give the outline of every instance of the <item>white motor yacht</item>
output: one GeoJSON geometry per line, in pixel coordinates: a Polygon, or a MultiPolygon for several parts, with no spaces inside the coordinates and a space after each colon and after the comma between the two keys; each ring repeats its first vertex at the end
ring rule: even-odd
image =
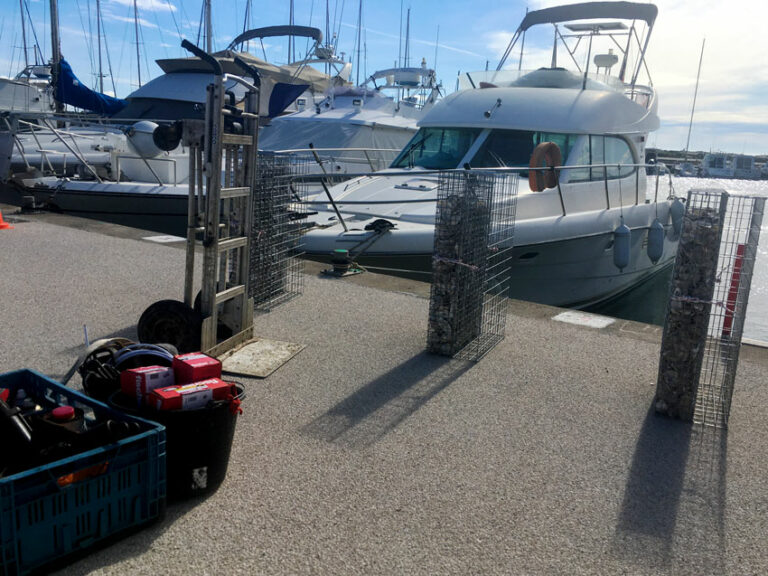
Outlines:
{"type": "Polygon", "coordinates": [[[761,178],[760,169],[756,166],[754,157],[750,155],[735,155],[732,159],[732,165],[734,173],[734,178],[740,179],[757,180],[761,178]]]}
{"type": "Polygon", "coordinates": [[[334,86],[320,101],[308,102],[303,98],[298,100],[300,110],[270,120],[260,131],[260,150],[296,153],[313,147],[327,173],[357,173],[381,169],[387,166],[418,130],[417,122],[428,112],[439,96],[439,88],[435,79],[435,72],[422,63],[421,68],[395,68],[377,71],[361,86],[334,86]]]}
{"type": "Polygon", "coordinates": [[[701,165],[701,173],[702,177],[711,178],[734,178],[734,167],[726,153],[717,153],[708,153],[703,157],[701,165]]]}
{"type": "Polygon", "coordinates": [[[627,290],[670,265],[675,255],[683,206],[646,177],[644,162],[648,134],[659,127],[657,95],[650,82],[641,85],[637,78],[645,68],[644,55],[657,13],[655,5],[625,2],[589,2],[527,12],[497,70],[468,75],[464,78],[470,88],[453,93],[436,104],[419,123],[419,131],[386,171],[353,179],[329,189],[335,208],[323,194],[311,199],[316,225],[305,234],[302,248],[311,258],[326,259],[334,250],[345,249],[362,266],[408,275],[431,271],[439,170],[500,170],[519,174],[514,228],[511,297],[554,305],[587,306],[627,290]],[[554,25],[556,38],[550,67],[529,71],[504,69],[505,61],[530,27],[544,24],[554,25]],[[617,228],[629,227],[628,252],[618,255],[617,228]],[[600,39],[621,48],[622,55],[594,51],[600,39]],[[574,70],[566,70],[558,60],[558,44],[564,44],[574,70]],[[547,157],[547,164],[560,176],[554,180],[535,176],[547,157]],[[617,63],[617,75],[609,74],[617,63]]]}

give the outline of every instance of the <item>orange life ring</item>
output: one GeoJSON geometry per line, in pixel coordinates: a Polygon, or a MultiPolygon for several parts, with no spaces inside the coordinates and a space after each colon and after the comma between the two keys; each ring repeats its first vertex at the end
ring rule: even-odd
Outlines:
{"type": "MultiPolygon", "coordinates": [[[[559,146],[553,142],[541,142],[534,150],[529,163],[529,168],[554,167],[562,166],[562,155],[559,146]]],[[[557,186],[558,180],[558,171],[529,170],[529,186],[531,190],[535,192],[550,188],[557,186]]]]}

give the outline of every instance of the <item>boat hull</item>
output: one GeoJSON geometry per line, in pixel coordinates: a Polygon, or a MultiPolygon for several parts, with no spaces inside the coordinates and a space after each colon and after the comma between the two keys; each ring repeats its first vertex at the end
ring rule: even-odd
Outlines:
{"type": "MultiPolygon", "coordinates": [[[[664,246],[661,258],[655,263],[648,257],[648,232],[657,212],[651,205],[626,207],[623,212],[624,220],[631,228],[628,266],[620,270],[614,263],[614,230],[620,221],[621,210],[612,210],[573,216],[568,222],[564,217],[546,221],[524,221],[516,223],[510,262],[510,294],[512,298],[557,306],[586,307],[611,298],[628,290],[671,265],[676,253],[677,243],[667,203],[661,203],[658,208],[659,221],[665,223],[664,246]]],[[[377,236],[361,228],[339,233],[337,227],[309,231],[305,236],[303,250],[311,258],[328,262],[334,249],[347,249],[359,265],[374,271],[428,281],[431,275],[434,226],[400,222],[397,228],[377,236]]]]}

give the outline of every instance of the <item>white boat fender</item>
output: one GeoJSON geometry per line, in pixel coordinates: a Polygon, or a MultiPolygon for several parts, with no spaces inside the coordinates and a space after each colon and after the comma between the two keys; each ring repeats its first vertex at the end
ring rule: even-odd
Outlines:
{"type": "Polygon", "coordinates": [[[647,241],[647,254],[652,263],[656,264],[661,258],[663,254],[665,232],[664,227],[657,217],[649,227],[647,241]]]}
{"type": "Polygon", "coordinates": [[[630,250],[631,230],[622,222],[614,231],[613,254],[615,266],[621,271],[628,266],[630,258],[630,250]]]}
{"type": "Polygon", "coordinates": [[[681,198],[677,196],[670,207],[670,214],[675,237],[676,239],[681,234],[683,218],[685,211],[685,206],[681,198]]]}
{"type": "Polygon", "coordinates": [[[150,121],[143,120],[135,123],[125,132],[129,141],[137,153],[144,158],[152,158],[157,156],[163,152],[155,143],[153,138],[153,134],[159,125],[150,121]]]}

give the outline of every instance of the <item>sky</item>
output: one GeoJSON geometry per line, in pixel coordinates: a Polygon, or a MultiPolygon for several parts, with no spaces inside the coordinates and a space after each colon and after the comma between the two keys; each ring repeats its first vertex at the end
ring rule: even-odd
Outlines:
{"type": "MultiPolygon", "coordinates": [[[[751,154],[768,154],[768,20],[768,4],[762,0],[733,0],[726,5],[722,0],[657,0],[659,12],[650,42],[647,58],[651,80],[659,95],[660,129],[649,137],[649,146],[684,151],[694,110],[689,149],[751,154]],[[704,46],[698,90],[693,108],[702,42],[704,46]]],[[[410,10],[409,43],[410,66],[420,66],[423,57],[430,68],[435,68],[446,93],[455,90],[457,74],[495,67],[527,9],[532,10],[571,2],[499,0],[363,0],[360,70],[351,72],[353,81],[405,59],[406,16],[410,10]]],[[[104,79],[104,91],[124,97],[143,83],[162,73],[154,59],[187,56],[180,47],[181,37],[204,46],[198,30],[203,0],[137,0],[140,56],[137,64],[135,29],[134,0],[101,0],[104,44],[102,69],[107,73],[111,64],[112,76],[104,79]]],[[[96,0],[59,0],[61,51],[81,80],[94,88],[98,77],[98,55],[96,25],[96,0]]],[[[294,0],[294,24],[316,26],[326,33],[326,4],[331,34],[337,35],[337,53],[343,52],[357,64],[358,0],[294,0]]],[[[13,75],[24,66],[19,0],[0,0],[0,75],[13,75]]],[[[214,50],[222,49],[243,30],[248,0],[212,0],[214,50]]],[[[252,0],[249,28],[289,23],[290,0],[252,0]]],[[[49,0],[25,0],[45,59],[50,57],[49,0]]],[[[552,34],[548,26],[526,38],[525,54],[540,58],[524,64],[524,68],[548,65],[552,34]]],[[[272,38],[254,54],[277,63],[287,62],[288,39],[272,38]]],[[[296,51],[303,55],[307,43],[297,39],[296,51]]],[[[28,46],[33,42],[30,24],[26,25],[28,46]]]]}

